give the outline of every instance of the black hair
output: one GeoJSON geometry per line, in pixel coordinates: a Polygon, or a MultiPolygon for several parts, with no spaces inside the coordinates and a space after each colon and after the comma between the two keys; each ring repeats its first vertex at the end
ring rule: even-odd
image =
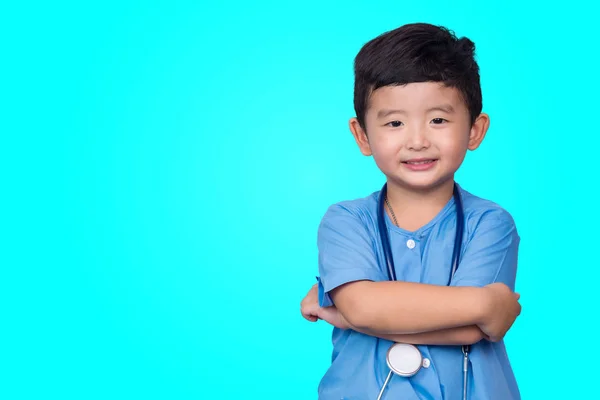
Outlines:
{"type": "Polygon", "coordinates": [[[354,93],[354,105],[357,118],[362,128],[366,130],[365,115],[369,105],[369,99],[373,91],[381,87],[407,84],[417,82],[439,82],[448,87],[454,87],[459,91],[468,109],[473,123],[482,110],[482,98],[478,63],[475,60],[475,44],[469,39],[465,37],[458,39],[453,32],[446,28],[425,23],[414,23],[405,25],[376,37],[364,45],[356,56],[354,63],[355,82],[354,93]]]}

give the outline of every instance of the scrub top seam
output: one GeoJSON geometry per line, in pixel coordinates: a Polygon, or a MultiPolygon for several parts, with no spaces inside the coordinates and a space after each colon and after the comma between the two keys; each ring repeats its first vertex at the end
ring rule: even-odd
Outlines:
{"type": "Polygon", "coordinates": [[[420,239],[423,235],[425,233],[432,228],[439,222],[446,217],[448,213],[452,211],[453,207],[455,204],[454,197],[452,197],[440,212],[432,219],[422,227],[414,231],[409,231],[405,229],[399,227],[395,225],[391,220],[387,212],[384,212],[384,216],[388,232],[393,231],[409,237],[414,238],[420,239]]]}

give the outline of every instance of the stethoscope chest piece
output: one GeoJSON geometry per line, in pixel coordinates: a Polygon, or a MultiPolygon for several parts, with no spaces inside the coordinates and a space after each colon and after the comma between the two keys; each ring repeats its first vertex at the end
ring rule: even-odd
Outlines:
{"type": "Polygon", "coordinates": [[[416,374],[424,364],[424,361],[420,351],[416,346],[404,343],[396,343],[388,349],[386,360],[388,367],[396,374],[405,377],[410,377],[416,374]]]}

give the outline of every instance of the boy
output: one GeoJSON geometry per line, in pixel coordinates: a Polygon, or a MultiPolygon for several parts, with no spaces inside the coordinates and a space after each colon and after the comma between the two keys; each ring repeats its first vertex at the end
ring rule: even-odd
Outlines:
{"type": "Polygon", "coordinates": [[[454,196],[454,176],[468,150],[475,150],[483,140],[489,125],[489,117],[483,113],[478,65],[474,59],[474,43],[466,38],[458,39],[446,28],[425,24],[409,24],[384,34],[365,44],[356,57],[354,103],[356,115],[348,124],[362,155],[373,156],[378,167],[386,176],[385,220],[397,276],[396,282],[388,279],[378,227],[377,207],[379,192],[358,200],[342,202],[329,207],[318,230],[319,268],[320,279],[302,302],[302,315],[310,321],[322,319],[334,325],[332,363],[319,385],[319,400],[355,399],[376,400],[390,370],[386,362],[386,351],[396,342],[415,344],[426,362],[412,378],[393,375],[382,395],[382,399],[463,399],[463,354],[461,345],[470,345],[467,379],[467,399],[521,399],[502,339],[521,311],[518,294],[514,293],[519,238],[511,215],[494,203],[477,197],[458,187],[464,210],[464,229],[459,267],[448,286],[457,220],[454,196]]]}

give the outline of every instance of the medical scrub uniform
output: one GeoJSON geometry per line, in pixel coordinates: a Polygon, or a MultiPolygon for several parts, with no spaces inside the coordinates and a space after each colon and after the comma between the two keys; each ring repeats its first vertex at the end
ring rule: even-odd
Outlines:
{"type": "MultiPolygon", "coordinates": [[[[388,280],[385,260],[377,223],[378,191],[365,198],[337,203],[329,208],[323,218],[318,231],[319,269],[319,300],[321,307],[334,305],[328,293],[342,284],[360,280],[383,281],[388,280]]],[[[483,286],[496,282],[504,283],[514,290],[519,239],[513,218],[509,213],[496,204],[473,195],[459,187],[463,202],[465,225],[459,266],[451,282],[451,286],[483,286]]],[[[386,353],[393,342],[349,330],[334,328],[332,338],[333,345],[332,362],[321,381],[318,390],[320,400],[375,400],[389,372],[386,362],[386,353]]],[[[447,286],[449,280],[456,225],[455,203],[453,197],[430,222],[416,231],[408,231],[395,226],[386,214],[385,218],[398,280],[447,286]]],[[[412,377],[406,378],[394,374],[382,399],[423,400],[458,400],[462,399],[463,379],[463,354],[460,346],[434,346],[418,345],[422,355],[431,363],[412,377]]],[[[468,381],[468,398],[476,400],[518,400],[520,395],[503,341],[494,343],[484,340],[471,346],[468,381]]]]}

